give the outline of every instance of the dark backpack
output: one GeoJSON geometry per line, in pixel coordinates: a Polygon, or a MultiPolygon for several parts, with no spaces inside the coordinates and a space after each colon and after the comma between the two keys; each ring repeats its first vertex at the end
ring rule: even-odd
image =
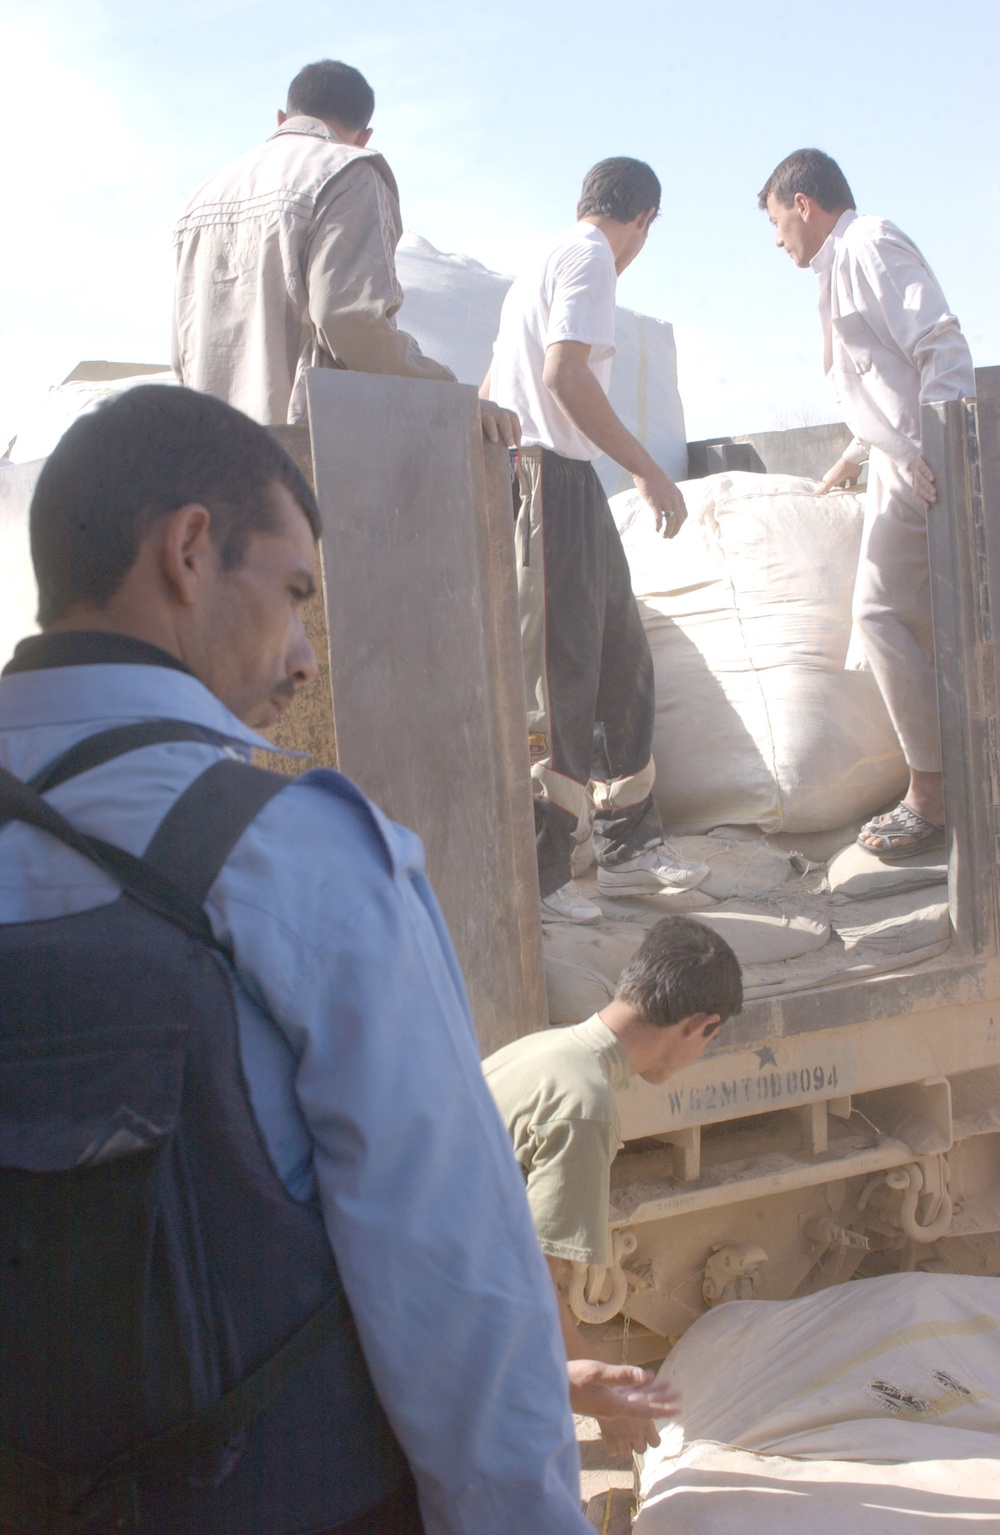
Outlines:
{"type": "Polygon", "coordinates": [[[213,935],[202,904],[236,841],[261,808],[290,780],[231,758],[215,761],[172,806],[141,859],[77,831],[41,797],[43,791],[127,751],[166,740],[225,741],[211,732],[170,720],[108,730],[77,745],[26,786],[0,768],[0,825],[19,818],[57,837],[112,874],[123,889],[119,899],[74,916],[0,926],[0,1525],[31,1535],[131,1530],[147,1535],[256,1535],[333,1525],[376,1503],[403,1475],[404,1462],[371,1386],[319,1210],[291,1199],[271,1164],[251,1108],[241,1066],[230,959],[213,935]]]}

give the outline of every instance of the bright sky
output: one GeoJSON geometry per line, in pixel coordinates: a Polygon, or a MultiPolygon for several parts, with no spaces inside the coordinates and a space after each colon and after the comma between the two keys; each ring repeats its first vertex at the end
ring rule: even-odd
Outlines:
{"type": "Polygon", "coordinates": [[[821,368],[814,278],[776,250],[756,193],[777,161],[794,148],[815,144],[840,159],[861,210],[892,218],[922,246],[963,324],[977,364],[1000,364],[1000,46],[998,0],[846,0],[822,6],[791,0],[389,0],[369,6],[310,0],[298,5],[242,0],[1,0],[0,187],[6,219],[0,250],[0,452],[28,408],[81,359],[169,360],[170,232],[177,210],[210,173],[269,134],[291,78],[306,61],[337,56],[359,67],[376,90],[375,138],[400,182],[405,227],[437,245],[510,273],[534,243],[570,224],[582,175],[600,157],[627,153],[650,161],[664,182],[664,211],[643,254],[619,284],[619,302],[674,322],[689,437],[832,419],[821,368]]]}

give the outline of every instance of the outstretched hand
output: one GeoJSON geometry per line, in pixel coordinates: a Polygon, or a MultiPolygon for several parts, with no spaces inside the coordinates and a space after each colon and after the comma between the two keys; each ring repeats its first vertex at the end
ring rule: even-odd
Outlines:
{"type": "MultiPolygon", "coordinates": [[[[612,1365],[589,1359],[571,1359],[567,1365],[570,1390],[570,1403],[574,1412],[606,1420],[632,1419],[637,1420],[676,1416],[680,1409],[680,1395],[668,1381],[657,1381],[650,1372],[636,1366],[612,1365]]],[[[657,1443],[658,1439],[647,1439],[646,1443],[657,1443]]]]}
{"type": "Polygon", "coordinates": [[[821,495],[827,494],[836,489],[848,489],[856,485],[863,466],[845,457],[841,457],[833,467],[825,475],[816,494],[821,495]]]}

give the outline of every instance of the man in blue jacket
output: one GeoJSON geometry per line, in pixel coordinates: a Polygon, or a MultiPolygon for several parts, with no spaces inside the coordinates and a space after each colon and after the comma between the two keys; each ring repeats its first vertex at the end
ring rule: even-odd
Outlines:
{"type": "MultiPolygon", "coordinates": [[[[283,1446],[282,1475],[261,1480],[247,1454],[218,1489],[189,1488],[187,1513],[154,1529],[269,1535],[336,1530],[358,1535],[524,1535],[585,1535],[565,1369],[553,1299],[509,1143],[483,1080],[464,988],[414,834],[390,823],[345,777],[327,770],[311,772],[274,795],[238,839],[204,903],[214,936],[234,955],[239,1054],[253,1115],[274,1169],[291,1198],[320,1208],[373,1388],[392,1432],[369,1453],[324,1440],[283,1446]]],[[[213,761],[271,747],[256,731],[274,722],[316,667],[300,614],[315,585],[319,516],[308,484],[266,431],[222,402],[184,389],[149,385],[124,394],[74,424],[42,469],[31,512],[42,633],[22,642],[0,680],[0,766],[26,781],[74,744],[112,726],[167,719],[203,728],[208,738],[159,744],[114,759],[53,788],[47,800],[80,830],[141,856],[169,809],[213,761]]],[[[109,875],[33,827],[15,821],[0,829],[0,925],[68,916],[115,901],[120,891],[109,875]]],[[[644,1372],[624,1371],[619,1396],[644,1372]]]]}

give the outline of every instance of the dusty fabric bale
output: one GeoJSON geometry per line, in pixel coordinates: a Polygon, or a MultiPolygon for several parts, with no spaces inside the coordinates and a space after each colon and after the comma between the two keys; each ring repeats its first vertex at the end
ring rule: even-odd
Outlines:
{"type": "Polygon", "coordinates": [[[947,882],[947,864],[945,850],[938,850],[918,855],[903,862],[885,862],[853,842],[833,858],[828,866],[827,875],[831,892],[855,900],[866,900],[947,882]]]}
{"type": "Polygon", "coordinates": [[[995,1454],[1000,1423],[1000,1324],[997,1315],[995,1278],[907,1273],[839,1285],[804,1298],[779,1302],[735,1301],[702,1314],[673,1349],[661,1372],[682,1392],[682,1421],[665,1424],[661,1443],[641,1457],[641,1508],[634,1535],[803,1535],[881,1535],[925,1526],[952,1535],[977,1527],[1000,1526],[1000,1465],[995,1454]]]}
{"type": "Polygon", "coordinates": [[[871,674],[843,669],[851,633],[851,600],[862,527],[861,497],[851,492],[817,498],[815,482],[782,476],[729,473],[682,485],[690,516],[677,537],[667,542],[656,536],[648,510],[635,491],[615,498],[613,504],[653,656],[656,680],[655,758],[658,802],[666,825],[676,832],[701,832],[722,824],[755,824],[765,831],[814,832],[842,826],[879,808],[906,785],[905,762],[871,674]]]}
{"type": "Polygon", "coordinates": [[[820,917],[798,913],[788,914],[744,901],[731,901],[691,915],[694,920],[705,923],[729,943],[741,964],[751,965],[788,960],[822,947],[830,939],[830,925],[820,917]]]}
{"type": "Polygon", "coordinates": [[[543,951],[546,956],[558,957],[593,969],[615,984],[624,966],[644,939],[646,929],[634,923],[618,923],[606,921],[594,926],[565,923],[547,923],[543,925],[543,951]]]}
{"type": "Polygon", "coordinates": [[[581,963],[545,952],[544,961],[549,1023],[555,1025],[569,1025],[581,1022],[606,1006],[614,996],[614,985],[600,972],[581,963]]]}
{"type": "Polygon", "coordinates": [[[813,833],[774,833],[769,835],[770,844],[792,854],[798,854],[813,862],[824,865],[844,848],[855,843],[863,821],[862,817],[841,827],[826,831],[813,833]]]}
{"type": "Polygon", "coordinates": [[[864,948],[904,956],[948,940],[951,933],[947,886],[932,886],[918,889],[898,890],[880,897],[847,902],[831,907],[831,923],[848,951],[864,948]]]}
{"type": "Polygon", "coordinates": [[[708,863],[710,874],[698,888],[699,892],[719,900],[757,897],[777,891],[798,874],[789,853],[775,847],[760,837],[712,836],[674,837],[671,842],[686,859],[708,863]]]}
{"type": "Polygon", "coordinates": [[[605,1006],[613,997],[620,973],[645,936],[645,929],[635,924],[604,923],[597,927],[553,923],[543,925],[543,946],[550,1024],[564,1024],[580,1022],[605,1006]]]}

